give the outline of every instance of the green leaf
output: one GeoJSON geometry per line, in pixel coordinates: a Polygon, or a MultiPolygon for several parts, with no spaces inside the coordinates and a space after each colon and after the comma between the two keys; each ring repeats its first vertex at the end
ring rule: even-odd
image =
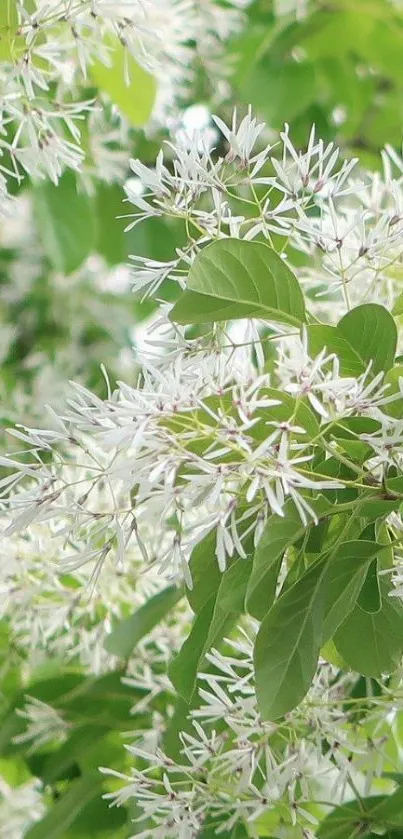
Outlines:
{"type": "Polygon", "coordinates": [[[229,630],[239,614],[243,612],[247,584],[252,566],[251,560],[239,558],[221,576],[220,584],[216,595],[212,595],[195,620],[190,634],[169,667],[169,675],[175,687],[183,698],[190,702],[195,691],[197,675],[210,648],[223,638],[224,634],[229,630]]]}
{"type": "Polygon", "coordinates": [[[180,323],[203,323],[249,317],[254,317],[299,326],[305,319],[304,298],[297,279],[277,253],[265,244],[236,239],[223,239],[212,242],[198,254],[190,269],[187,288],[173,308],[170,315],[172,321],[180,323]]]}
{"type": "Polygon", "coordinates": [[[169,586],[152,597],[130,616],[116,625],[105,641],[105,648],[108,652],[126,659],[141,639],[153,629],[179,601],[183,596],[183,591],[175,586],[169,586]]]}
{"type": "Polygon", "coordinates": [[[384,801],[384,796],[374,796],[374,797],[355,800],[342,804],[334,809],[321,823],[316,831],[318,839],[356,839],[369,836],[371,831],[370,814],[371,805],[375,805],[384,801]]]}
{"type": "Polygon", "coordinates": [[[378,574],[378,563],[376,557],[370,564],[363,584],[357,600],[358,605],[365,611],[371,613],[377,613],[381,607],[381,601],[378,574]]]}
{"type": "Polygon", "coordinates": [[[16,39],[20,44],[22,39],[16,35],[18,27],[18,16],[16,0],[2,0],[0,7],[0,61],[12,61],[16,39]]]}
{"type": "Polygon", "coordinates": [[[400,316],[403,315],[403,292],[401,292],[398,296],[396,300],[392,309],[392,314],[396,316],[400,316]]]}
{"type": "Polygon", "coordinates": [[[90,67],[90,73],[94,82],[100,90],[108,95],[111,100],[120,110],[133,126],[142,126],[149,120],[154,104],[156,93],[156,79],[135,61],[128,49],[123,46],[119,39],[113,36],[108,36],[104,43],[109,50],[109,66],[105,66],[100,60],[95,60],[90,67]]]}
{"type": "Polygon", "coordinates": [[[358,604],[339,628],[334,637],[335,645],[341,656],[352,669],[365,676],[379,678],[384,674],[391,673],[399,663],[403,648],[403,608],[396,598],[391,598],[387,587],[381,584],[381,609],[375,613],[365,612],[358,604]]]}
{"type": "Polygon", "coordinates": [[[57,186],[48,181],[34,187],[33,192],[35,215],[39,236],[46,254],[54,268],[58,271],[69,274],[76,270],[92,252],[95,240],[95,214],[92,200],[85,194],[78,194],[75,174],[69,171],[64,173],[57,186]]]}
{"type": "Polygon", "coordinates": [[[374,542],[363,540],[356,540],[343,543],[338,547],[335,555],[331,557],[327,577],[328,582],[323,630],[323,643],[332,638],[335,632],[353,609],[365,581],[367,569],[373,564],[373,558],[380,547],[374,542]]]}
{"type": "Polygon", "coordinates": [[[390,821],[401,815],[403,812],[403,785],[401,785],[391,794],[384,797],[381,801],[371,808],[371,816],[374,822],[378,823],[378,824],[384,821],[390,821]]]}
{"type": "MultiPolygon", "coordinates": [[[[386,374],[384,380],[384,384],[388,384],[389,386],[384,395],[387,397],[397,394],[401,394],[399,383],[399,380],[403,380],[403,365],[394,365],[386,374]]],[[[400,397],[389,403],[382,406],[382,410],[389,415],[399,419],[403,416],[403,396],[400,397]]]]}
{"type": "Polygon", "coordinates": [[[189,563],[189,568],[192,578],[193,587],[186,592],[189,603],[192,609],[195,613],[199,613],[202,609],[213,593],[217,592],[221,581],[222,574],[219,569],[215,553],[216,541],[216,530],[212,529],[193,549],[189,563]]]}
{"type": "Polygon", "coordinates": [[[365,371],[365,366],[361,358],[336,326],[314,324],[307,327],[307,331],[309,346],[309,352],[313,357],[319,354],[325,348],[330,353],[335,353],[339,360],[342,375],[349,376],[358,376],[365,371]]]}
{"type": "Polygon", "coordinates": [[[102,776],[98,773],[91,773],[72,782],[67,791],[51,808],[42,819],[31,827],[25,835],[25,839],[63,839],[65,833],[73,824],[87,804],[102,794],[102,776]]]}
{"type": "Polygon", "coordinates": [[[397,342],[397,331],[395,321],[387,309],[377,304],[362,304],[348,312],[339,322],[337,326],[321,325],[309,325],[307,329],[310,351],[311,355],[317,355],[325,346],[328,352],[334,352],[339,359],[342,374],[346,376],[358,376],[365,371],[370,361],[372,361],[371,374],[376,374],[381,371],[386,371],[393,366],[397,342]]]}
{"type": "Polygon", "coordinates": [[[74,729],[66,741],[57,749],[51,753],[42,766],[41,776],[45,785],[51,784],[56,780],[64,777],[64,774],[96,740],[102,739],[109,729],[104,726],[99,726],[92,724],[87,724],[74,729]]]}
{"type": "Polygon", "coordinates": [[[262,623],[256,638],[254,656],[257,702],[263,719],[274,721],[296,707],[306,694],[311,684],[317,665],[322,638],[322,628],[325,600],[325,591],[327,562],[318,562],[274,603],[262,623]]]}
{"type": "Polygon", "coordinates": [[[338,328],[350,345],[356,352],[362,360],[365,367],[372,361],[371,373],[376,374],[381,371],[386,371],[393,366],[396,351],[397,339],[397,328],[393,317],[385,307],[372,303],[367,303],[354,308],[343,317],[338,324],[338,328]]]}
{"type": "Polygon", "coordinates": [[[182,698],[189,702],[193,694],[199,663],[204,653],[214,611],[215,601],[214,595],[212,595],[194,620],[191,631],[177,654],[171,663],[168,669],[168,674],[172,683],[182,698]]]}
{"type": "MultiPolygon", "coordinates": [[[[289,499],[284,506],[284,516],[273,515],[269,517],[256,549],[253,561],[253,567],[247,590],[246,605],[248,612],[261,621],[273,602],[281,560],[285,550],[300,539],[310,526],[302,523],[299,513],[293,502],[289,499]]],[[[312,502],[312,506],[319,517],[329,515],[338,509],[322,498],[312,502]]]]}
{"type": "Polygon", "coordinates": [[[253,69],[242,84],[240,91],[243,101],[248,103],[252,102],[254,107],[267,121],[271,128],[282,129],[284,121],[284,114],[287,114],[287,120],[291,122],[312,103],[317,95],[316,91],[314,66],[306,62],[291,61],[287,63],[282,62],[278,64],[270,61],[265,56],[253,69]]]}

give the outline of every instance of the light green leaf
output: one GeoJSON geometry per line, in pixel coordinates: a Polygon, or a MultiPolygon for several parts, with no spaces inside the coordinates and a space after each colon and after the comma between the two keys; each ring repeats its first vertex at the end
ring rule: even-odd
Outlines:
{"type": "Polygon", "coordinates": [[[119,39],[110,35],[104,43],[110,50],[109,56],[110,66],[106,66],[99,60],[95,60],[90,69],[91,77],[98,88],[109,96],[111,100],[127,118],[131,124],[138,127],[144,125],[150,118],[154,104],[156,93],[156,79],[135,61],[128,49],[123,46],[119,39]]]}
{"type": "Polygon", "coordinates": [[[392,314],[396,316],[400,316],[403,315],[403,292],[401,292],[398,296],[395,302],[392,310],[392,314]]]}
{"type": "MultiPolygon", "coordinates": [[[[18,27],[18,16],[16,0],[3,0],[0,4],[0,61],[12,61],[15,44],[17,38],[16,34],[18,27]]],[[[21,43],[22,39],[18,36],[18,42],[21,43]]]]}
{"type": "Polygon", "coordinates": [[[183,591],[175,586],[170,586],[152,597],[130,616],[116,625],[105,641],[105,649],[112,654],[126,659],[141,639],[152,630],[155,625],[159,623],[183,596],[183,591]]]}
{"type": "Polygon", "coordinates": [[[298,326],[306,319],[303,295],[295,276],[276,252],[265,244],[235,239],[221,239],[210,244],[199,253],[190,269],[187,288],[170,313],[171,320],[180,323],[203,323],[249,317],[260,318],[298,326]]]}
{"type": "Polygon", "coordinates": [[[327,563],[322,561],[317,563],[275,602],[262,622],[256,639],[254,655],[257,701],[263,719],[274,721],[296,707],[306,694],[311,684],[317,665],[322,638],[322,627],[324,610],[327,563]]]}
{"type": "Polygon", "coordinates": [[[95,214],[92,200],[87,194],[78,194],[76,176],[71,172],[67,170],[60,180],[57,186],[48,181],[36,186],[33,190],[35,217],[39,234],[44,250],[52,265],[58,271],[69,274],[76,270],[91,253],[95,242],[95,214]]]}

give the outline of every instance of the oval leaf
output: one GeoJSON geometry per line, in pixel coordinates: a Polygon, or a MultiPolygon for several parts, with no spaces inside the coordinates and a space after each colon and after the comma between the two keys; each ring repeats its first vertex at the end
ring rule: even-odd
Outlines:
{"type": "Polygon", "coordinates": [[[170,313],[171,320],[180,323],[202,323],[252,317],[299,326],[305,319],[305,309],[303,295],[295,276],[276,252],[265,244],[235,239],[223,239],[211,243],[199,253],[190,269],[187,288],[170,313]]]}
{"type": "Polygon", "coordinates": [[[322,638],[322,628],[325,598],[326,571],[327,563],[319,562],[313,567],[277,600],[268,613],[262,623],[256,639],[254,655],[257,700],[261,715],[266,720],[276,720],[297,706],[307,693],[316,670],[322,638]]]}
{"type": "Polygon", "coordinates": [[[396,351],[397,339],[397,328],[393,317],[385,307],[377,304],[370,303],[361,305],[353,309],[342,318],[337,326],[339,330],[364,363],[365,367],[372,361],[371,373],[376,374],[381,371],[388,371],[393,365],[396,351]]]}

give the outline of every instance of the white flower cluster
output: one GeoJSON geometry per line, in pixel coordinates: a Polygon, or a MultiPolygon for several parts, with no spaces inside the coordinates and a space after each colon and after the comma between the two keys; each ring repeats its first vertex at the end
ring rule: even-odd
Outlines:
{"type": "Polygon", "coordinates": [[[1,129],[0,208],[5,210],[8,178],[20,180],[26,173],[34,177],[49,177],[55,184],[66,167],[86,172],[111,181],[122,174],[127,157],[121,152],[128,142],[129,124],[115,108],[110,109],[107,97],[96,102],[91,95],[91,71],[96,61],[110,67],[111,42],[124,49],[126,83],[130,82],[129,61],[130,55],[157,78],[158,91],[153,120],[166,122],[167,115],[192,78],[192,67],[195,51],[189,44],[196,43],[198,60],[217,74],[222,41],[239,28],[242,21],[241,3],[220,4],[207,0],[200,4],[189,0],[151,0],[147,4],[137,0],[124,0],[114,3],[109,0],[5,0],[0,13],[0,122],[1,129]]]}
{"type": "Polygon", "coordinates": [[[319,822],[330,809],[358,794],[364,796],[373,792],[383,771],[397,760],[396,715],[402,708],[403,696],[399,679],[382,694],[369,701],[364,726],[355,726],[356,703],[347,703],[356,678],[353,674],[340,674],[335,667],[322,660],[310,691],[300,707],[277,723],[263,723],[257,710],[253,671],[253,625],[248,625],[229,645],[225,654],[213,650],[207,656],[207,670],[199,675],[199,705],[191,714],[190,725],[181,735],[181,758],[177,761],[167,756],[158,741],[150,749],[148,735],[126,748],[136,761],[130,775],[102,769],[124,782],[119,790],[105,796],[118,806],[133,798],[142,811],[135,823],[135,836],[150,839],[179,836],[183,839],[197,839],[202,829],[215,829],[217,834],[247,825],[245,836],[258,837],[270,828],[274,835],[313,839],[319,822]],[[394,713],[385,716],[385,703],[393,703],[394,713]]]}
{"type": "Polygon", "coordinates": [[[134,258],[133,285],[135,291],[154,293],[167,277],[183,282],[190,264],[201,246],[213,239],[230,236],[251,240],[264,237],[271,245],[275,235],[282,237],[281,252],[285,255],[291,248],[305,255],[304,266],[298,271],[298,277],[311,300],[315,312],[324,313],[324,320],[334,320],[352,306],[368,301],[391,305],[399,290],[402,253],[403,162],[393,149],[388,148],[383,155],[383,174],[360,172],[356,159],[342,161],[333,143],[326,145],[311,132],[305,152],[294,149],[287,126],[275,145],[262,143],[266,129],[250,113],[238,123],[235,113],[230,128],[218,117],[213,118],[228,145],[226,157],[217,157],[202,137],[190,147],[181,136],[174,146],[174,160],[168,169],[161,152],[152,170],[136,159],[131,164],[134,173],[141,180],[145,191],[140,196],[127,186],[128,199],[137,208],[132,225],[152,216],[165,216],[183,219],[189,234],[189,246],[164,264],[134,258]]]}

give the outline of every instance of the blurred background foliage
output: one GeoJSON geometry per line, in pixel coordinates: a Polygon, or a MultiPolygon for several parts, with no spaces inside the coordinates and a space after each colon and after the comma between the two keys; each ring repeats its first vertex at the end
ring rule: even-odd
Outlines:
{"type": "MultiPolygon", "coordinates": [[[[244,10],[244,28],[228,41],[223,58],[227,74],[226,93],[217,104],[212,76],[197,59],[194,81],[181,91],[174,118],[165,125],[147,125],[156,89],[146,76],[137,84],[142,96],[138,111],[131,91],[125,90],[119,62],[113,79],[97,67],[85,97],[101,95],[106,113],[113,103],[112,125],[121,111],[129,115],[129,126],[125,131],[125,151],[121,154],[118,128],[106,141],[107,151],[114,153],[115,169],[92,169],[93,148],[86,147],[87,179],[67,169],[58,184],[28,176],[9,179],[9,188],[16,200],[16,212],[0,220],[0,371],[1,425],[5,428],[15,422],[41,424],[47,402],[56,407],[63,403],[69,378],[84,383],[101,395],[106,391],[99,364],[104,364],[113,381],[117,377],[135,383],[141,326],[153,313],[153,303],[136,300],[130,290],[129,254],[165,261],[184,240],[180,222],[154,218],[125,234],[124,184],[130,176],[129,157],[136,157],[150,166],[173,127],[189,129],[201,119],[207,125],[212,111],[228,121],[235,105],[241,115],[250,106],[267,124],[267,136],[273,140],[287,121],[295,144],[305,146],[313,122],[320,137],[339,144],[344,156],[358,156],[364,168],[379,169],[384,144],[401,148],[403,119],[403,3],[386,0],[313,0],[302,5],[284,0],[255,0],[244,10]]],[[[23,834],[29,839],[124,839],[132,834],[134,813],[125,808],[109,809],[99,794],[114,785],[96,771],[100,764],[124,770],[121,734],[150,723],[139,714],[133,717],[134,691],[121,683],[125,660],[117,658],[117,669],[102,675],[87,674],[79,664],[50,660],[33,669],[27,666],[21,649],[16,648],[5,621],[0,626],[0,778],[0,818],[9,806],[9,821],[0,824],[1,837],[20,837],[25,784],[39,778],[48,812],[28,815],[39,820],[23,834]],[[32,750],[30,741],[17,739],[26,730],[26,721],[18,714],[27,694],[60,710],[68,726],[66,736],[32,750]],[[11,802],[10,789],[17,793],[11,802]]],[[[214,154],[226,154],[225,138],[216,136],[214,154]]],[[[7,40],[0,40],[0,62],[9,62],[7,40]]],[[[9,451],[13,444],[4,432],[1,449],[9,451]]],[[[159,697],[151,713],[164,712],[159,697]]],[[[2,164],[11,167],[4,152],[2,164]]],[[[163,701],[173,703],[169,691],[163,701]]]]}

